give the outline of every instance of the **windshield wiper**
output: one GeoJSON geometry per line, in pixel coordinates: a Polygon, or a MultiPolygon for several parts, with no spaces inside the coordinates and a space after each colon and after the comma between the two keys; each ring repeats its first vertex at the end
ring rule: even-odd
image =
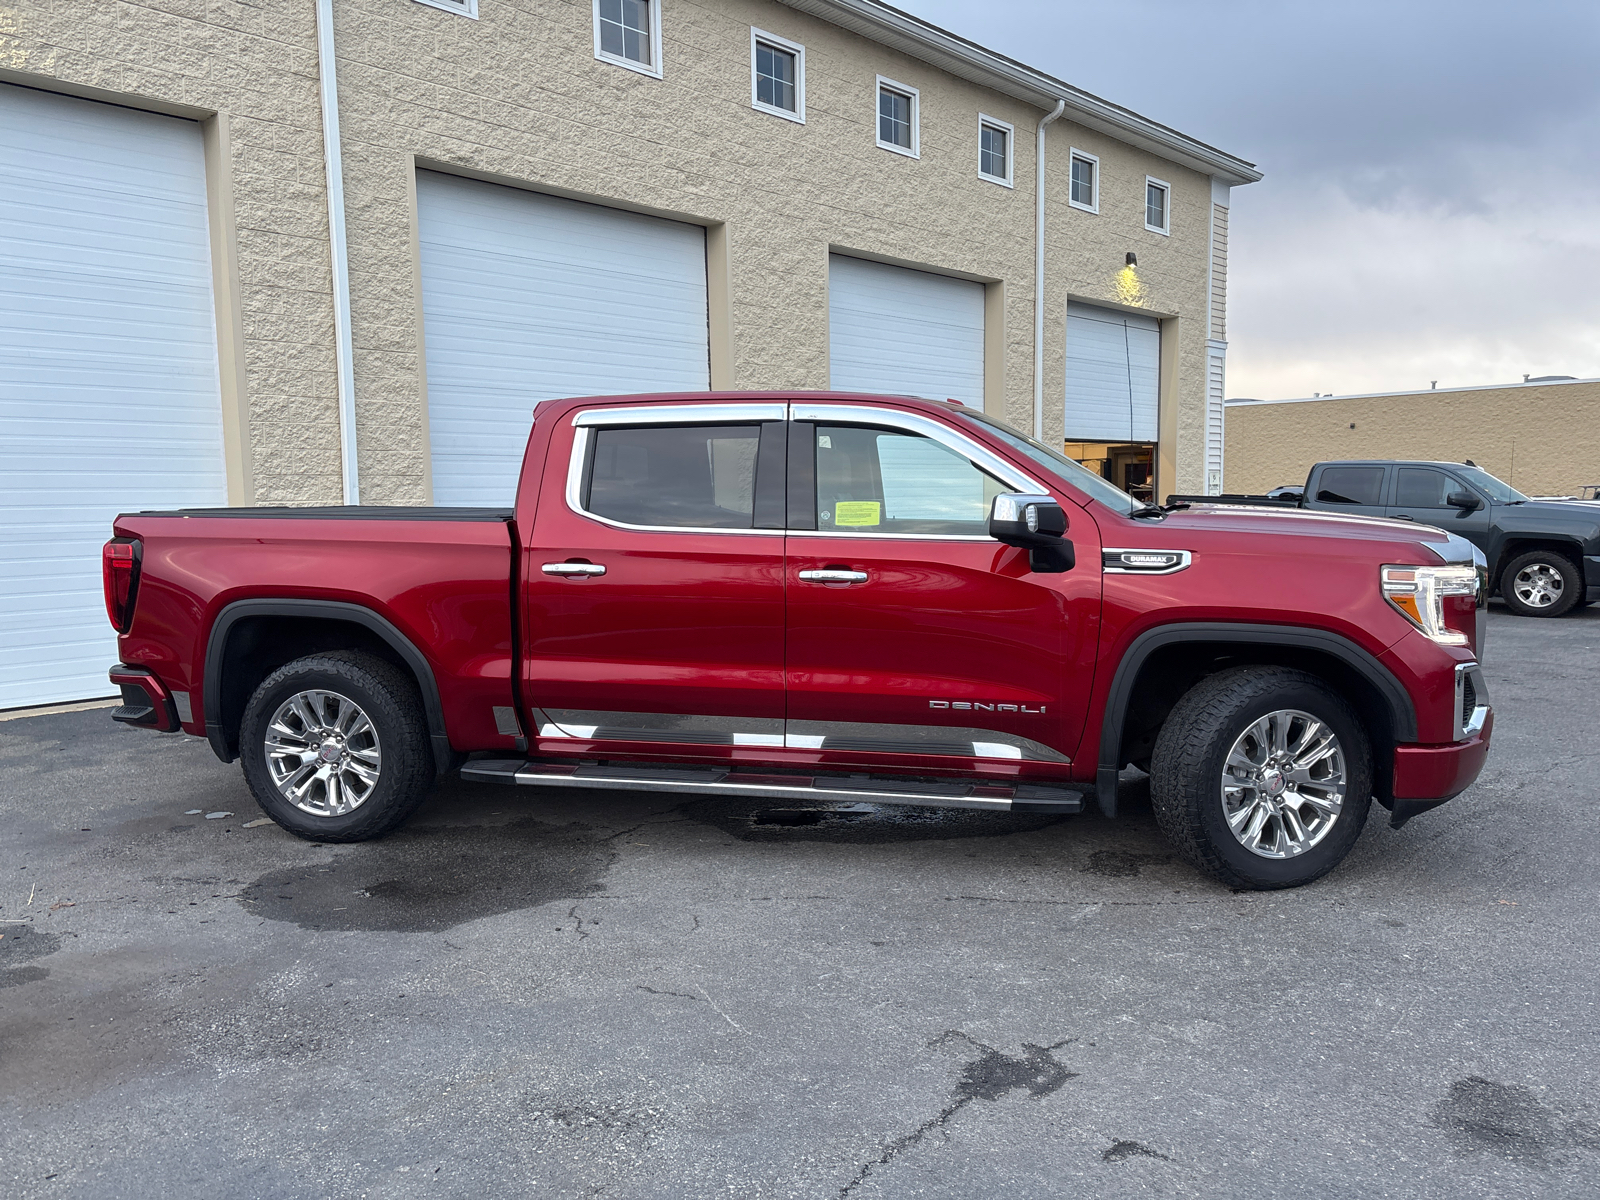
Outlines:
{"type": "Polygon", "coordinates": [[[1183,508],[1188,508],[1187,504],[1176,505],[1166,508],[1152,504],[1146,504],[1131,511],[1128,515],[1135,518],[1146,517],[1163,517],[1170,512],[1183,508]]]}

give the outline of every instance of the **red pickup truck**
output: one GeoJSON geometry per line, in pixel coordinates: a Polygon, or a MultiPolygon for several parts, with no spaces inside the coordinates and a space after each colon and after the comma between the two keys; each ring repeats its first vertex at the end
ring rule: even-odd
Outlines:
{"type": "Polygon", "coordinates": [[[1484,556],[1460,537],[1416,524],[1306,512],[1198,505],[1174,510],[1143,505],[1069,459],[969,407],[913,399],[833,393],[698,393],[554,400],[537,405],[512,508],[245,508],[120,515],[103,553],[108,613],[120,636],[115,721],[206,736],[224,763],[238,758],[260,807],[293,834],[326,842],[371,839],[399,826],[443,772],[508,784],[1017,810],[1079,811],[1087,794],[1114,816],[1120,769],[1148,770],[1157,821],[1189,862],[1236,887],[1301,885],[1333,869],[1355,842],[1375,796],[1397,824],[1462,792],[1481,771],[1493,726],[1482,675],[1484,556]]]}

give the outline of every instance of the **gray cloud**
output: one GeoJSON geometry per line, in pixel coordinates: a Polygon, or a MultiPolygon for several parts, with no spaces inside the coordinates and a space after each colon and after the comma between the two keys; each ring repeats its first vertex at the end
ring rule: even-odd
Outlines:
{"type": "Polygon", "coordinates": [[[964,0],[905,0],[914,13],[1262,165],[1268,179],[1235,192],[1229,379],[1231,395],[1282,396],[1514,380],[1524,372],[1600,376],[1600,234],[1594,227],[1600,192],[1600,9],[1595,3],[1264,3],[1257,0],[1126,0],[1110,6],[1026,1],[997,5],[964,0]]]}

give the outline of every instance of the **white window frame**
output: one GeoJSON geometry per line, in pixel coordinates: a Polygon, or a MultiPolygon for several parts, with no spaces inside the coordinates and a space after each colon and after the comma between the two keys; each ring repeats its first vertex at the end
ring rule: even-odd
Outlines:
{"type": "Polygon", "coordinates": [[[914,159],[920,159],[920,90],[881,75],[876,75],[872,118],[875,140],[878,147],[914,159]],[[910,97],[910,119],[911,145],[909,149],[894,143],[885,141],[880,137],[880,110],[881,92],[887,89],[910,97]]]}
{"type": "Polygon", "coordinates": [[[479,16],[478,11],[478,0],[414,0],[416,2],[454,14],[476,20],[479,16]]]}
{"type": "Polygon", "coordinates": [[[602,50],[600,0],[592,0],[593,18],[594,56],[598,60],[658,79],[663,78],[663,50],[661,38],[661,7],[664,0],[649,0],[651,50],[652,62],[647,65],[625,57],[607,53],[602,50]]]}
{"type": "Polygon", "coordinates": [[[750,52],[751,88],[751,104],[753,109],[805,125],[805,49],[803,45],[752,26],[750,52]],[[757,42],[764,42],[776,48],[787,51],[795,56],[795,92],[796,108],[793,112],[761,102],[758,98],[757,42]]]}
{"type": "Polygon", "coordinates": [[[979,130],[979,178],[1008,188],[1014,188],[1015,130],[1013,124],[980,113],[978,118],[979,130]],[[1004,177],[991,175],[982,171],[982,133],[986,127],[1002,132],[1006,135],[1005,173],[1004,177]]]}
{"type": "Polygon", "coordinates": [[[1147,175],[1145,179],[1147,188],[1146,195],[1142,199],[1144,206],[1145,219],[1144,223],[1147,230],[1158,233],[1164,236],[1170,236],[1172,219],[1172,189],[1170,184],[1164,181],[1147,175]],[[1165,197],[1165,202],[1163,207],[1166,220],[1166,227],[1158,227],[1150,224],[1148,220],[1148,190],[1152,185],[1162,189],[1165,197]]]}
{"type": "Polygon", "coordinates": [[[1098,214],[1101,179],[1101,168],[1098,156],[1072,147],[1069,156],[1068,189],[1069,205],[1082,211],[1098,214]],[[1072,198],[1071,161],[1080,159],[1091,163],[1094,169],[1093,200],[1092,204],[1084,204],[1072,198]]]}

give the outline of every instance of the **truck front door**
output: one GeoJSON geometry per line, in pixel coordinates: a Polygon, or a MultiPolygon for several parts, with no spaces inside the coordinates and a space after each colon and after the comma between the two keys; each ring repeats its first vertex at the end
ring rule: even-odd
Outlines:
{"type": "Polygon", "coordinates": [[[1025,762],[1065,771],[1082,729],[1093,664],[1101,581],[1098,533],[1082,509],[1067,499],[1079,567],[1061,574],[1034,574],[1027,554],[987,537],[989,504],[998,492],[1041,490],[1039,485],[976,443],[927,416],[865,406],[794,404],[790,431],[787,664],[788,745],[890,762],[897,767],[1014,768],[1025,762]]]}
{"type": "Polygon", "coordinates": [[[1486,499],[1457,477],[1440,468],[1421,466],[1398,466],[1393,501],[1387,511],[1389,516],[1424,523],[1462,536],[1488,553],[1491,509],[1486,499]],[[1447,497],[1454,493],[1465,493],[1478,498],[1480,505],[1477,509],[1456,508],[1447,503],[1447,497]]]}
{"type": "Polygon", "coordinates": [[[580,410],[553,432],[533,527],[523,532],[523,713],[543,752],[656,750],[662,753],[704,753],[707,747],[783,745],[783,469],[786,405],[721,403],[580,410]]]}

